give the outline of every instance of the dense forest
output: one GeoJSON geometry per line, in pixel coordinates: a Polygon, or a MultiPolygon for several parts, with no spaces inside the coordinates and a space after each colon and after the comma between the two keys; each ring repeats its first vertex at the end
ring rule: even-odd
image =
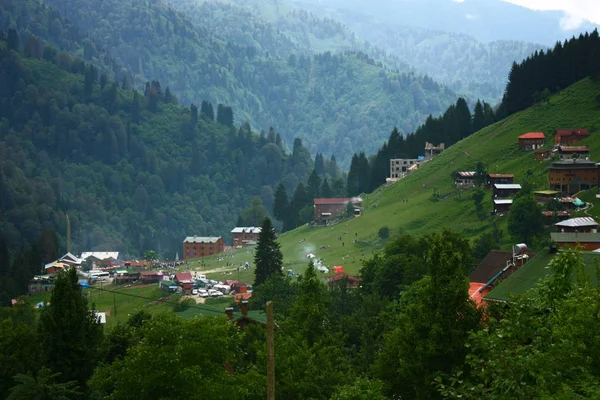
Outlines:
{"type": "MultiPolygon", "coordinates": [[[[276,327],[274,335],[275,391],[278,398],[336,400],[369,399],[525,399],[593,399],[600,394],[598,315],[600,290],[585,272],[583,256],[572,249],[561,253],[548,265],[552,273],[528,293],[508,303],[493,304],[478,309],[468,293],[468,271],[471,263],[469,241],[456,234],[445,231],[421,237],[403,235],[390,240],[383,253],[367,261],[361,272],[361,288],[347,290],[345,281],[328,287],[321,280],[311,263],[299,281],[285,277],[278,267],[270,269],[263,282],[256,286],[250,307],[253,311],[263,309],[267,300],[274,301],[276,327]]],[[[265,399],[267,388],[267,351],[264,321],[239,328],[227,319],[224,313],[202,304],[192,305],[182,314],[165,312],[153,315],[141,310],[130,315],[127,321],[105,330],[90,314],[87,292],[94,289],[81,289],[75,270],[60,274],[48,305],[38,311],[23,297],[11,308],[0,308],[0,392],[5,399],[136,399],[177,398],[200,399],[265,399]]],[[[175,298],[162,298],[164,303],[180,308],[175,298]]]]}
{"type": "MultiPolygon", "coordinates": [[[[271,207],[276,185],[282,183],[291,189],[307,179],[314,166],[312,158],[300,139],[295,140],[291,153],[285,150],[280,136],[273,128],[259,134],[253,133],[248,124],[233,126],[234,110],[230,107],[204,101],[186,108],[176,105],[177,99],[168,87],[162,87],[158,81],[148,82],[144,93],[129,89],[99,73],[94,66],[48,46],[32,35],[24,39],[13,29],[2,34],[0,45],[0,223],[0,230],[8,248],[14,251],[36,241],[44,228],[49,227],[58,232],[61,250],[65,250],[66,214],[70,217],[74,251],[97,250],[118,250],[138,257],[147,249],[155,249],[173,259],[184,237],[190,235],[221,235],[228,241],[237,216],[244,215],[248,224],[259,224],[266,212],[250,218],[252,207],[271,207]],[[259,200],[249,201],[255,194],[259,200]]],[[[334,158],[328,161],[327,175],[333,180],[342,178],[334,158]]]]}
{"type": "MultiPolygon", "coordinates": [[[[413,130],[427,115],[441,113],[455,97],[451,90],[441,86],[428,77],[396,72],[377,65],[377,61],[363,52],[347,52],[339,55],[328,52],[313,55],[291,54],[286,59],[262,53],[254,46],[221,40],[204,27],[194,23],[190,18],[160,2],[144,2],[139,0],[92,2],[85,0],[52,0],[47,3],[76,25],[83,34],[93,39],[117,65],[125,67],[137,82],[156,80],[167,84],[182,103],[188,105],[199,99],[230,105],[236,110],[236,124],[247,121],[254,127],[276,126],[287,146],[297,137],[301,138],[311,153],[335,153],[340,165],[347,168],[352,154],[359,149],[372,152],[381,145],[390,126],[396,125],[404,131],[413,130]]],[[[44,3],[11,1],[1,3],[9,15],[4,24],[13,23],[19,31],[28,31],[34,16],[48,11],[44,3]]],[[[57,35],[65,35],[60,29],[60,22],[51,22],[50,37],[41,37],[52,43],[57,35]]]]}
{"type": "Polygon", "coordinates": [[[550,94],[555,93],[586,77],[600,78],[600,37],[597,30],[592,31],[594,32],[582,34],[578,37],[562,42],[557,42],[552,50],[536,52],[520,63],[514,62],[510,72],[504,96],[499,111],[500,116],[503,117],[524,109],[547,98],[550,94]]]}

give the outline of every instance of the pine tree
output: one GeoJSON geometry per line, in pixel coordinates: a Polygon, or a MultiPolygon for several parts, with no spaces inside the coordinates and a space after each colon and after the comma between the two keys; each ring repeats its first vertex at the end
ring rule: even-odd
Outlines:
{"type": "Polygon", "coordinates": [[[82,293],[75,268],[58,274],[56,279],[55,286],[51,296],[50,303],[41,313],[38,329],[40,336],[42,351],[41,357],[43,365],[47,366],[53,371],[61,374],[59,379],[63,382],[76,381],[82,388],[93,373],[97,358],[97,351],[102,338],[102,327],[88,307],[87,297],[82,293]]]}
{"type": "Polygon", "coordinates": [[[473,128],[473,132],[477,132],[485,126],[485,120],[484,109],[482,104],[480,100],[478,100],[475,106],[472,124],[473,128]]]}
{"type": "Polygon", "coordinates": [[[325,165],[324,158],[322,153],[317,153],[315,157],[315,162],[314,160],[315,168],[317,174],[321,175],[325,173],[325,165]]]}
{"type": "Polygon", "coordinates": [[[314,168],[309,178],[307,184],[307,194],[308,198],[312,199],[320,197],[321,181],[317,172],[314,168]]]}
{"type": "Polygon", "coordinates": [[[325,178],[324,179],[321,188],[321,196],[324,198],[331,198],[333,195],[332,190],[329,184],[327,177],[325,178]]]}
{"type": "Polygon", "coordinates": [[[282,182],[277,187],[274,198],[273,210],[273,214],[276,219],[282,222],[285,220],[289,213],[289,204],[286,189],[282,182]]]}
{"type": "Polygon", "coordinates": [[[276,238],[276,234],[270,219],[269,218],[265,218],[262,224],[258,240],[254,259],[255,267],[255,286],[258,286],[264,282],[270,277],[278,274],[283,275],[282,269],[283,263],[283,256],[280,249],[280,246],[276,238]]]}

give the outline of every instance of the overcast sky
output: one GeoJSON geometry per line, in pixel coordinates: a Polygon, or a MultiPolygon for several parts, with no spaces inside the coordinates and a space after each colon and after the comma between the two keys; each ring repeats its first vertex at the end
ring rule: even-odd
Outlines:
{"type": "Polygon", "coordinates": [[[600,0],[503,0],[505,1],[523,6],[529,8],[539,10],[559,10],[565,12],[565,16],[561,21],[561,27],[565,30],[570,30],[577,29],[585,19],[595,24],[600,25],[600,0]]]}

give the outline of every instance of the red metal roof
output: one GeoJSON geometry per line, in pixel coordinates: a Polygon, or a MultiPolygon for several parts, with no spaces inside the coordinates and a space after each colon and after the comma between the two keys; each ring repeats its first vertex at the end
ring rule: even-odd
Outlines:
{"type": "Polygon", "coordinates": [[[565,152],[589,152],[589,148],[586,146],[560,146],[559,149],[560,151],[565,152]]]}
{"type": "Polygon", "coordinates": [[[158,274],[158,272],[154,271],[142,271],[138,273],[141,275],[139,276],[157,276],[158,274]]]}
{"type": "Polygon", "coordinates": [[[518,137],[518,139],[545,139],[545,136],[543,132],[530,132],[528,133],[527,133],[518,137]]]}
{"type": "Polygon", "coordinates": [[[585,129],[557,129],[555,132],[556,135],[561,136],[566,136],[574,134],[580,136],[588,136],[589,134],[587,130],[585,129]]]}
{"type": "Polygon", "coordinates": [[[349,202],[351,202],[354,204],[359,204],[361,203],[360,199],[356,198],[315,198],[314,200],[314,204],[317,205],[324,205],[341,204],[345,204],[349,202]]]}
{"type": "Polygon", "coordinates": [[[190,281],[194,278],[192,278],[192,274],[189,272],[182,272],[184,273],[179,273],[175,274],[175,279],[179,281],[190,281]]]}

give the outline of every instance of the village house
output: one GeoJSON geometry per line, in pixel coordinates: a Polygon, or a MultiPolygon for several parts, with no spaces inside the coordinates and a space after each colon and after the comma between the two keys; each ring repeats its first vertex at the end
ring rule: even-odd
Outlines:
{"type": "Polygon", "coordinates": [[[139,279],[139,273],[131,269],[127,269],[125,270],[116,270],[114,276],[114,283],[117,284],[129,284],[139,279]]]}
{"type": "Polygon", "coordinates": [[[488,174],[487,177],[487,184],[491,186],[495,184],[512,184],[514,181],[514,175],[512,174],[488,174]]]}
{"type": "Polygon", "coordinates": [[[544,226],[549,227],[556,223],[557,222],[563,221],[570,218],[570,215],[568,211],[542,211],[541,213],[543,217],[544,225],[544,226]]]}
{"type": "Polygon", "coordinates": [[[30,281],[28,285],[28,292],[30,295],[40,293],[50,292],[54,289],[55,283],[55,275],[40,275],[38,276],[34,276],[30,281]]]}
{"type": "Polygon", "coordinates": [[[236,227],[231,231],[232,237],[232,247],[237,248],[247,246],[256,245],[261,231],[261,227],[236,227]]]}
{"type": "Polygon", "coordinates": [[[76,268],[80,267],[83,261],[82,259],[77,257],[71,253],[69,252],[58,259],[58,262],[69,265],[69,266],[76,267],[76,268]]]}
{"type": "Polygon", "coordinates": [[[455,182],[456,187],[461,189],[465,188],[474,187],[475,185],[476,172],[472,171],[464,171],[456,173],[455,182]]]}
{"type": "Polygon", "coordinates": [[[556,129],[554,137],[554,145],[560,145],[569,146],[574,144],[588,137],[589,137],[589,132],[585,129],[556,129]]]}
{"type": "Polygon", "coordinates": [[[163,277],[163,275],[156,271],[143,271],[139,272],[139,278],[142,284],[147,284],[156,283],[161,281],[163,277]]]}
{"type": "Polygon", "coordinates": [[[560,195],[560,191],[550,190],[541,190],[539,191],[534,191],[534,197],[537,202],[544,203],[548,202],[560,195]]]}
{"type": "Polygon", "coordinates": [[[184,239],[183,244],[183,254],[184,260],[208,256],[220,253],[224,251],[224,245],[222,237],[205,237],[191,236],[184,239]]]}
{"type": "Polygon", "coordinates": [[[558,152],[561,159],[584,158],[589,154],[589,150],[588,146],[564,146],[562,145],[558,147],[558,152]]]}
{"type": "Polygon", "coordinates": [[[584,251],[594,251],[600,248],[600,233],[597,233],[598,223],[590,217],[580,217],[578,218],[573,218],[562,221],[555,224],[559,231],[559,232],[551,232],[551,240],[556,243],[559,247],[578,247],[584,251]]]}
{"type": "Polygon", "coordinates": [[[585,205],[585,202],[576,197],[563,197],[559,198],[554,199],[561,203],[563,207],[569,210],[574,210],[585,205]]]}
{"type": "Polygon", "coordinates": [[[589,217],[579,217],[577,218],[573,218],[562,221],[555,224],[559,232],[567,232],[590,233],[597,233],[598,224],[593,218],[589,217]]]}
{"type": "Polygon", "coordinates": [[[351,288],[353,289],[358,287],[360,280],[360,278],[350,274],[343,272],[341,272],[325,278],[325,281],[330,288],[345,283],[347,288],[351,288]]]}
{"type": "Polygon", "coordinates": [[[552,162],[548,169],[548,178],[551,189],[556,190],[564,194],[571,194],[597,186],[599,177],[598,170],[598,164],[592,161],[585,160],[574,159],[552,162]]]}
{"type": "Polygon", "coordinates": [[[314,198],[314,221],[317,223],[325,223],[342,215],[346,212],[349,202],[354,206],[355,214],[360,213],[360,208],[362,203],[360,198],[314,198]]]}
{"type": "Polygon", "coordinates": [[[551,150],[547,149],[539,149],[535,151],[535,160],[543,160],[551,158],[553,153],[552,152],[551,150]]]}
{"type": "Polygon", "coordinates": [[[182,272],[184,273],[179,273],[175,274],[175,278],[174,281],[177,286],[181,287],[184,295],[190,295],[193,288],[193,278],[191,273],[189,272],[182,272]]]}
{"type": "Polygon", "coordinates": [[[93,269],[104,267],[110,267],[114,265],[118,265],[119,252],[102,252],[82,252],[80,259],[84,262],[89,262],[91,261],[93,269]]]}
{"type": "Polygon", "coordinates": [[[428,160],[442,153],[445,149],[445,143],[441,143],[437,146],[434,146],[432,143],[426,142],[424,151],[425,157],[428,160]]]}
{"type": "Polygon", "coordinates": [[[493,214],[496,214],[501,213],[499,214],[505,213],[509,211],[511,206],[512,206],[513,200],[511,199],[494,199],[493,202],[494,205],[493,214]]]}
{"type": "Polygon", "coordinates": [[[513,196],[522,189],[520,184],[493,184],[493,194],[494,198],[504,198],[513,196]]]}
{"type": "Polygon", "coordinates": [[[68,264],[66,264],[56,261],[44,265],[44,274],[49,275],[57,274],[58,272],[63,271],[70,267],[68,264]]]}
{"type": "Polygon", "coordinates": [[[520,149],[529,150],[535,150],[540,148],[544,145],[545,141],[545,137],[544,133],[540,132],[529,132],[518,137],[519,145],[520,149]]]}

